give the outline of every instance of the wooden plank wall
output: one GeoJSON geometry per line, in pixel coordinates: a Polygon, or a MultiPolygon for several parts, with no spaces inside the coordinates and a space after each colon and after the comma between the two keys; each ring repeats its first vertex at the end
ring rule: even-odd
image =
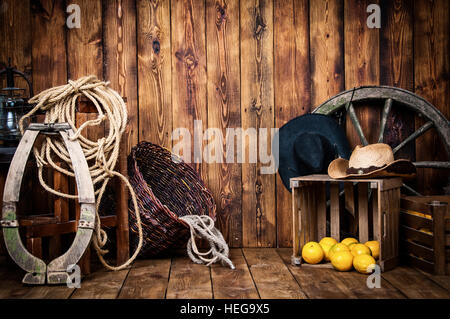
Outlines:
{"type": "MultiPolygon", "coordinates": [[[[11,56],[13,65],[32,74],[35,93],[86,74],[94,74],[111,82],[111,86],[127,97],[129,127],[126,138],[128,150],[139,141],[147,140],[170,148],[179,141],[171,139],[172,130],[180,127],[187,128],[193,136],[195,125],[199,129],[215,128],[225,136],[228,127],[257,128],[280,127],[292,118],[311,111],[317,105],[345,89],[367,84],[398,86],[416,92],[430,101],[448,117],[450,113],[449,50],[449,0],[424,1],[290,0],[75,0],[71,1],[47,0],[0,0],[0,63],[6,63],[11,56]],[[65,26],[66,6],[72,2],[81,7],[81,29],[69,29],[65,26]],[[366,27],[367,7],[371,2],[381,5],[382,29],[370,29],[366,27]]],[[[197,154],[191,147],[193,164],[214,194],[218,208],[218,224],[231,246],[270,247],[291,246],[290,198],[277,175],[265,175],[260,172],[261,164],[213,163],[199,163],[197,154]]],[[[420,160],[442,158],[442,149],[435,134],[429,132],[403,150],[401,155],[420,160]]],[[[394,111],[389,119],[387,141],[394,145],[421,125],[422,120],[404,112],[394,111]]],[[[419,173],[417,184],[422,192],[431,193],[447,183],[446,174],[425,169],[419,173]]],[[[372,143],[378,135],[380,113],[364,106],[358,111],[364,131],[372,143]]],[[[356,134],[348,124],[349,139],[356,144],[356,134]]],[[[210,130],[207,137],[211,140],[217,130],[210,130]]]]}

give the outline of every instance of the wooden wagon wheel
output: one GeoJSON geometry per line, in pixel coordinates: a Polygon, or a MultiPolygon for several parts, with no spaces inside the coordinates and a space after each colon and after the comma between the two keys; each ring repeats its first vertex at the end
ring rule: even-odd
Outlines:
{"type": "MultiPolygon", "coordinates": [[[[329,115],[334,115],[344,111],[348,113],[350,119],[357,133],[362,144],[367,145],[368,143],[355,112],[353,102],[357,102],[373,100],[384,100],[380,129],[378,137],[378,142],[383,142],[387,120],[393,105],[407,108],[425,119],[426,123],[419,128],[413,133],[393,148],[394,154],[406,145],[422,135],[431,128],[435,128],[444,144],[447,157],[447,162],[432,161],[420,162],[413,162],[417,168],[429,168],[450,169],[450,126],[449,122],[438,109],[421,97],[409,91],[398,88],[386,86],[363,86],[357,88],[342,92],[318,106],[313,112],[314,113],[329,115]]],[[[403,184],[403,187],[416,195],[421,195],[408,185],[403,184]]]]}

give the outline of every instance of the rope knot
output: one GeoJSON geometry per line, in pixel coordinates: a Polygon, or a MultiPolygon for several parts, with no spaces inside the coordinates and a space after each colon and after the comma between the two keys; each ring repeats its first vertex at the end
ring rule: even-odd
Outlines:
{"type": "Polygon", "coordinates": [[[220,261],[223,265],[227,265],[232,269],[236,269],[229,257],[229,248],[221,233],[214,225],[214,220],[210,217],[206,215],[186,215],[179,218],[188,224],[190,228],[191,237],[188,242],[187,249],[188,254],[192,261],[199,264],[205,264],[208,266],[215,262],[220,261]],[[203,238],[207,240],[211,248],[206,252],[199,252],[195,240],[197,238],[203,238]]]}
{"type": "Polygon", "coordinates": [[[72,87],[74,91],[74,93],[78,93],[80,92],[80,88],[81,86],[77,80],[77,82],[70,80],[68,82],[72,87]]]}

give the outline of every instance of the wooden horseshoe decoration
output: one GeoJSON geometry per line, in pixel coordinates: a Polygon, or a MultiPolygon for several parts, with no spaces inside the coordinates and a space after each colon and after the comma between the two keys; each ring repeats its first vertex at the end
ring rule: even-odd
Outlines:
{"type": "Polygon", "coordinates": [[[3,235],[8,252],[17,265],[27,272],[23,280],[24,284],[45,284],[46,280],[50,284],[66,284],[68,276],[68,267],[77,263],[87,249],[92,237],[95,224],[95,199],[94,188],[87,163],[80,145],[77,141],[72,141],[69,137],[74,134],[69,124],[65,123],[46,124],[32,123],[26,130],[13,157],[8,173],[4,189],[1,225],[3,229],[3,235]],[[50,262],[48,266],[40,259],[29,253],[22,243],[19,232],[19,224],[16,214],[16,210],[20,195],[20,190],[26,163],[33,145],[39,133],[48,134],[60,134],[62,137],[70,155],[75,176],[78,192],[78,198],[81,208],[81,212],[76,235],[72,244],[66,253],[50,262]]]}

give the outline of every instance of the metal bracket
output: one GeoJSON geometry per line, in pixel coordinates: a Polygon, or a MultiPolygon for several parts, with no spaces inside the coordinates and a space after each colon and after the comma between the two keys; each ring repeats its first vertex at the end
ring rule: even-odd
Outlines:
{"type": "Polygon", "coordinates": [[[60,131],[64,131],[72,129],[71,128],[71,126],[67,123],[31,123],[27,128],[27,130],[35,131],[39,131],[43,134],[50,135],[57,135],[60,131]]]}
{"type": "Polygon", "coordinates": [[[90,229],[94,229],[95,223],[96,222],[91,222],[86,220],[80,219],[78,224],[78,228],[90,229]]]}
{"type": "Polygon", "coordinates": [[[69,277],[69,274],[66,272],[60,272],[56,271],[54,272],[48,271],[47,274],[47,283],[53,285],[57,285],[66,284],[69,277]]]}
{"type": "Polygon", "coordinates": [[[296,180],[291,180],[290,183],[291,188],[297,188],[299,186],[299,182],[296,180]]]}
{"type": "Polygon", "coordinates": [[[0,220],[0,226],[4,228],[18,228],[19,226],[18,220],[0,220]]]}

